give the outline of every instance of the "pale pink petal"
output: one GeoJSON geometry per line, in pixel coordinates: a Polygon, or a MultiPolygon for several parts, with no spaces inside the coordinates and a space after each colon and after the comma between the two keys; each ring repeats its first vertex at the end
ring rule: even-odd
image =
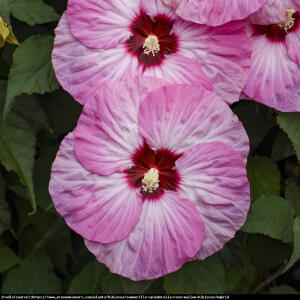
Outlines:
{"type": "Polygon", "coordinates": [[[266,0],[199,0],[163,0],[166,4],[172,6],[175,10],[176,14],[186,20],[191,21],[202,24],[213,26],[218,26],[233,20],[241,20],[247,17],[251,14],[255,12],[263,6],[266,2],[266,0]]]}
{"type": "Polygon", "coordinates": [[[120,82],[113,82],[96,91],[84,107],[75,131],[75,152],[77,157],[80,162],[87,170],[100,175],[109,175],[117,171],[124,171],[132,166],[132,156],[137,148],[142,144],[142,139],[139,134],[137,126],[138,118],[138,112],[140,103],[149,92],[158,87],[162,86],[164,82],[156,78],[137,77],[135,78],[120,82]]]}
{"type": "Polygon", "coordinates": [[[200,144],[186,151],[176,162],[176,167],[181,177],[181,182],[180,186],[182,195],[194,202],[206,227],[206,234],[201,248],[196,258],[203,259],[211,255],[222,248],[224,244],[234,237],[235,233],[244,224],[250,204],[250,193],[245,164],[239,154],[223,143],[217,142],[200,144]]]}
{"type": "Polygon", "coordinates": [[[284,42],[274,42],[263,36],[255,36],[253,39],[254,43],[253,48],[251,67],[249,77],[244,89],[244,93],[256,101],[284,112],[300,111],[300,67],[292,61],[288,56],[286,46],[284,42]]]}
{"type": "Polygon", "coordinates": [[[130,36],[130,26],[131,22],[139,12],[140,0],[129,0],[131,1],[118,0],[68,0],[68,5],[67,14],[72,34],[82,43],[88,47],[98,49],[109,49],[115,47],[121,42],[125,42],[130,36]]]}
{"type": "Polygon", "coordinates": [[[146,140],[149,145],[154,149],[166,148],[178,154],[202,142],[220,141],[228,145],[241,154],[241,155],[246,162],[249,150],[249,141],[242,124],[233,113],[226,103],[213,93],[205,89],[198,86],[188,85],[177,85],[175,86],[168,86],[157,89],[149,94],[141,104],[139,114],[139,132],[146,140]]]}
{"type": "Polygon", "coordinates": [[[165,5],[162,0],[140,0],[141,6],[143,9],[149,16],[154,17],[158,15],[163,15],[167,16],[172,19],[176,18],[176,16],[174,13],[173,9],[172,9],[168,6],[165,5]]]}
{"type": "Polygon", "coordinates": [[[143,73],[143,68],[138,63],[137,57],[130,55],[124,45],[120,45],[116,48],[107,50],[96,50],[90,49],[84,46],[74,38],[70,32],[66,16],[64,14],[56,30],[55,46],[52,55],[52,60],[55,72],[58,79],[63,88],[69,92],[76,100],[83,104],[98,90],[100,86],[108,82],[119,81],[138,76],[154,76],[172,83],[196,83],[204,86],[211,90],[211,82],[203,72],[200,65],[197,61],[177,54],[173,54],[166,57],[161,65],[148,68],[143,73]]]}
{"type": "Polygon", "coordinates": [[[163,0],[163,2],[167,5],[171,7],[175,10],[176,10],[178,6],[179,6],[182,1],[183,0],[163,0]]]}
{"type": "Polygon", "coordinates": [[[125,239],[119,242],[105,245],[85,240],[86,245],[91,252],[114,273],[116,273],[134,280],[146,280],[156,278],[175,271],[181,267],[183,263],[193,258],[200,248],[202,243],[205,232],[205,226],[201,219],[193,203],[173,192],[165,192],[163,196],[157,201],[144,201],[143,208],[140,220],[133,232],[125,239]]]}
{"type": "Polygon", "coordinates": [[[288,33],[285,38],[288,52],[288,56],[300,67],[300,50],[299,52],[300,46],[300,25],[297,29],[288,33]]]}
{"type": "Polygon", "coordinates": [[[143,75],[148,76],[152,76],[163,79],[170,83],[181,84],[196,84],[201,86],[209,90],[213,90],[211,81],[208,77],[202,70],[200,63],[196,60],[191,59],[187,57],[177,54],[172,54],[167,57],[162,63],[161,65],[146,69],[143,75]]]}
{"type": "Polygon", "coordinates": [[[286,10],[291,9],[298,10],[299,12],[300,8],[300,1],[298,0],[268,0],[264,6],[259,10],[255,13],[250,16],[250,19],[251,23],[256,24],[260,24],[264,25],[275,24],[280,22],[286,20],[287,17],[286,10]]]}
{"type": "Polygon", "coordinates": [[[214,28],[189,22],[182,21],[178,19],[174,25],[174,32],[177,34],[179,41],[178,53],[199,61],[204,72],[211,80],[215,91],[219,96],[230,104],[238,100],[241,91],[247,79],[250,65],[251,49],[251,42],[246,32],[244,21],[239,21],[233,22],[214,28]]]}
{"type": "Polygon", "coordinates": [[[138,191],[129,187],[126,177],[121,173],[117,173],[110,176],[101,176],[88,172],[77,160],[74,153],[74,136],[71,132],[63,141],[53,164],[49,189],[55,208],[59,212],[66,222],[73,230],[87,239],[103,243],[109,243],[118,241],[124,239],[136,226],[140,217],[142,206],[142,198],[138,195],[138,191]]]}
{"type": "Polygon", "coordinates": [[[57,78],[64,89],[68,91],[74,98],[83,105],[87,100],[104,82],[122,80],[129,77],[133,77],[137,74],[138,66],[137,58],[129,55],[125,47],[121,45],[113,49],[107,50],[96,50],[90,49],[84,46],[77,40],[73,37],[70,31],[66,15],[63,15],[59,24],[55,32],[56,34],[52,56],[52,61],[57,78]]]}

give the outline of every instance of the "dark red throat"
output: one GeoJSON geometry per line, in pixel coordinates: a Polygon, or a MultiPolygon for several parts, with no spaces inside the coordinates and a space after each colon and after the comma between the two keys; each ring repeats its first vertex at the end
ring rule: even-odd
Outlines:
{"type": "Polygon", "coordinates": [[[129,183],[132,187],[136,188],[140,188],[140,191],[144,199],[146,198],[151,199],[157,199],[163,194],[164,190],[169,190],[176,191],[178,187],[180,179],[178,172],[174,169],[175,165],[175,161],[182,155],[177,155],[165,149],[161,149],[154,152],[144,140],[143,146],[135,152],[132,158],[134,166],[124,172],[127,174],[129,183]],[[151,168],[157,169],[159,173],[159,186],[156,190],[151,193],[143,191],[141,187],[142,185],[142,180],[144,176],[151,168]]]}
{"type": "Polygon", "coordinates": [[[252,35],[264,35],[270,40],[274,42],[281,42],[285,41],[285,38],[287,34],[298,29],[300,25],[300,14],[299,12],[295,12],[292,16],[295,20],[294,25],[290,30],[286,32],[283,28],[280,28],[277,24],[265,25],[261,25],[253,24],[254,34],[252,35]]]}
{"type": "Polygon", "coordinates": [[[128,39],[126,43],[128,51],[133,55],[137,56],[140,65],[142,65],[144,71],[149,67],[153,66],[160,65],[166,56],[177,51],[177,44],[178,44],[176,35],[171,33],[173,26],[173,21],[166,16],[162,15],[158,15],[152,20],[142,9],[139,14],[133,21],[131,25],[132,36],[128,39]],[[143,47],[145,41],[149,35],[155,35],[158,39],[160,47],[160,51],[154,55],[151,53],[145,55],[143,47]]]}

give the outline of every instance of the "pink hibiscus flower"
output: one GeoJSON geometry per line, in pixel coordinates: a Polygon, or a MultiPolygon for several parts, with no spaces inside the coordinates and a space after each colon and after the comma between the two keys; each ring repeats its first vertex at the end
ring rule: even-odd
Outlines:
{"type": "Polygon", "coordinates": [[[265,4],[267,0],[163,0],[166,4],[170,6],[175,10],[176,14],[186,20],[195,22],[201,24],[206,24],[210,26],[218,26],[234,20],[240,20],[244,19],[259,9],[265,4]]]}
{"type": "Polygon", "coordinates": [[[118,83],[111,83],[96,92],[85,105],[76,129],[63,140],[53,166],[49,188],[55,207],[72,229],[84,237],[86,245],[99,261],[105,263],[111,271],[134,280],[140,280],[156,278],[179,269],[183,263],[194,258],[203,259],[221,249],[226,242],[231,239],[245,221],[250,202],[249,191],[245,163],[249,148],[249,142],[242,125],[226,104],[215,94],[199,86],[187,85],[162,86],[162,80],[142,77],[118,83]]]}
{"type": "Polygon", "coordinates": [[[296,0],[269,0],[265,6],[250,18],[248,29],[250,35],[253,41],[253,51],[251,61],[251,68],[248,80],[244,89],[244,93],[252,99],[281,111],[287,112],[300,111],[300,7],[300,1],[296,0]]]}
{"type": "Polygon", "coordinates": [[[56,36],[52,59],[56,75],[62,86],[78,101],[83,104],[97,89],[103,82],[118,81],[143,75],[161,78],[171,83],[194,83],[209,86],[223,99],[230,103],[238,100],[241,91],[246,81],[250,65],[251,47],[250,40],[246,33],[244,21],[238,21],[214,28],[185,21],[177,16],[172,10],[160,0],[108,0],[104,1],[88,0],[69,0],[67,12],[63,16],[56,30],[56,36]]]}

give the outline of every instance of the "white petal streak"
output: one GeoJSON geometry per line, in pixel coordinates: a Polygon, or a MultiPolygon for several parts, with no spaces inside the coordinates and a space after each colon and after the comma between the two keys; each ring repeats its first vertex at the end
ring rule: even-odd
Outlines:
{"type": "Polygon", "coordinates": [[[179,194],[172,192],[165,192],[163,196],[157,201],[144,201],[142,213],[139,223],[133,232],[125,239],[119,242],[105,245],[95,243],[85,240],[86,246],[97,258],[101,262],[105,263],[109,268],[111,272],[116,273],[134,280],[144,280],[153,279],[175,271],[180,268],[185,261],[192,259],[200,248],[204,237],[205,227],[193,203],[183,198],[179,194]]]}
{"type": "Polygon", "coordinates": [[[86,170],[75,157],[74,148],[74,135],[71,133],[64,138],[52,167],[49,191],[56,209],[62,216],[70,227],[79,234],[88,239],[104,243],[109,243],[121,240],[127,236],[135,228],[140,216],[142,205],[142,200],[137,190],[130,188],[125,175],[121,173],[116,173],[110,176],[99,176],[86,170]]]}
{"type": "Polygon", "coordinates": [[[178,53],[185,56],[198,61],[203,71],[210,79],[213,85],[216,94],[230,104],[238,100],[241,91],[247,79],[250,66],[251,48],[251,42],[246,32],[244,21],[239,21],[233,22],[217,27],[211,27],[184,21],[177,19],[174,25],[173,29],[179,40],[178,53]]]}
{"type": "Polygon", "coordinates": [[[299,27],[295,30],[290,32],[286,35],[286,43],[289,57],[300,67],[300,50],[299,52],[300,46],[300,26],[297,26],[299,27]]]}
{"type": "Polygon", "coordinates": [[[198,253],[197,258],[203,259],[221,249],[227,241],[233,238],[237,230],[244,224],[250,204],[250,193],[245,164],[239,154],[223,143],[217,142],[202,143],[186,151],[176,162],[176,167],[181,177],[180,189],[183,196],[194,202],[199,211],[201,217],[204,221],[206,226],[206,235],[202,246],[198,253]]]}
{"type": "Polygon", "coordinates": [[[57,78],[64,89],[68,91],[79,103],[84,104],[97,89],[104,83],[110,81],[118,81],[126,78],[133,77],[137,74],[138,64],[137,58],[129,54],[124,45],[120,45],[114,49],[104,50],[98,50],[87,48],[71,35],[66,15],[64,14],[55,32],[56,34],[52,56],[52,61],[57,78]]]}
{"type": "Polygon", "coordinates": [[[140,0],[132,0],[128,1],[124,0],[68,0],[68,7],[67,14],[72,34],[83,44],[88,47],[96,49],[110,49],[127,40],[130,36],[130,24],[139,11],[140,0]]]}
{"type": "Polygon", "coordinates": [[[271,41],[264,36],[257,36],[253,39],[254,41],[250,72],[248,80],[244,89],[244,93],[253,99],[266,105],[285,112],[298,111],[300,110],[300,67],[292,61],[288,56],[286,46],[284,42],[275,42],[271,41]]]}

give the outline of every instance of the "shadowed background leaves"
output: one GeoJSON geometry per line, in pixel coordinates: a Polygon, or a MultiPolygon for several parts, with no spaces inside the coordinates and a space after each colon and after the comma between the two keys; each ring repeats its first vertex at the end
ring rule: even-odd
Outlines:
{"type": "Polygon", "coordinates": [[[223,293],[269,293],[273,294],[294,293],[300,290],[300,163],[300,113],[280,113],[252,101],[241,101],[232,105],[232,109],[243,123],[249,136],[251,147],[247,167],[251,190],[252,205],[246,224],[221,251],[203,261],[188,261],[179,271],[156,280],[135,282],[112,273],[86,250],[82,238],[70,230],[54,209],[48,190],[51,165],[63,137],[74,128],[82,107],[60,88],[54,74],[50,58],[53,45],[54,29],[67,4],[66,0],[0,0],[0,15],[12,28],[21,46],[6,44],[0,51],[0,262],[0,289],[2,293],[39,293],[44,294],[67,293],[158,294],[223,293]]]}

